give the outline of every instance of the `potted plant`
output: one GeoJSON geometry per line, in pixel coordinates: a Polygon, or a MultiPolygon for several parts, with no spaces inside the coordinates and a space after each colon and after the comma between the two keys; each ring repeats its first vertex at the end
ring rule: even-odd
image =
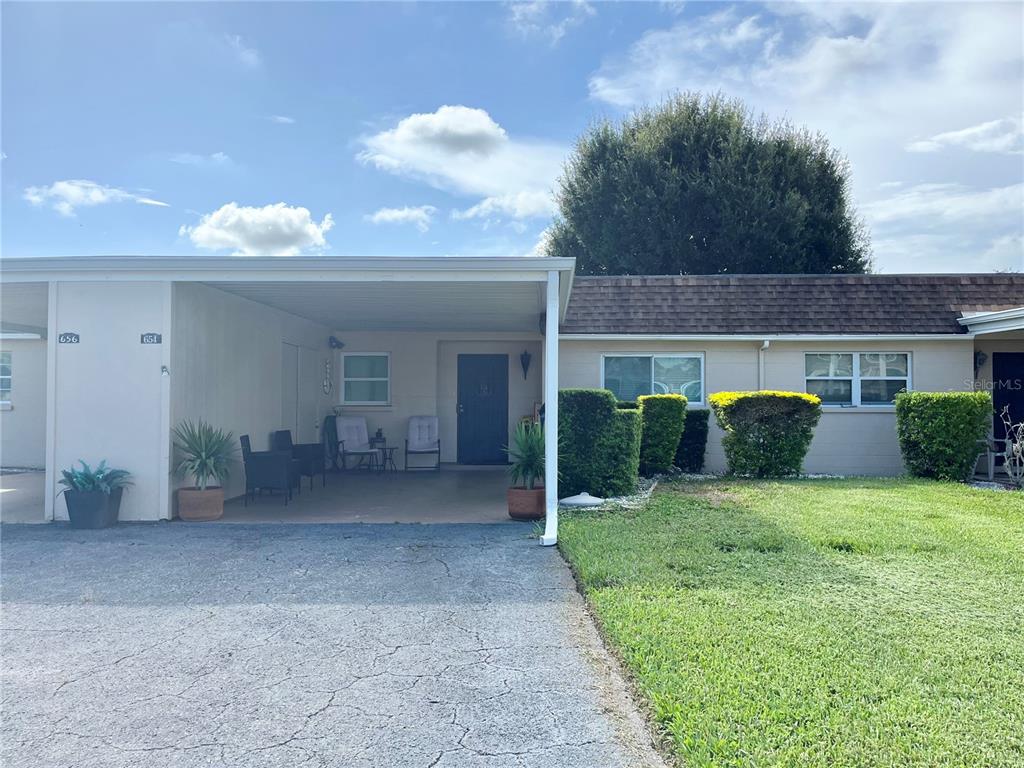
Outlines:
{"type": "Polygon", "coordinates": [[[543,430],[540,425],[529,422],[518,422],[513,435],[513,445],[505,449],[510,461],[509,472],[513,486],[507,490],[508,511],[511,518],[519,520],[538,520],[545,516],[545,492],[543,487],[537,488],[536,484],[544,475],[545,454],[543,430]]]}
{"type": "Polygon", "coordinates": [[[92,529],[108,527],[117,522],[120,504],[124,487],[131,486],[130,473],[126,470],[108,468],[104,459],[94,470],[80,459],[81,469],[74,468],[63,470],[60,484],[66,487],[62,491],[65,497],[70,523],[73,528],[92,529]]]}
{"type": "Polygon", "coordinates": [[[181,457],[175,468],[180,477],[193,477],[196,486],[178,489],[178,514],[181,519],[192,521],[206,521],[220,518],[223,513],[224,498],[223,483],[228,479],[230,472],[230,463],[235,453],[233,435],[203,421],[193,422],[185,420],[174,429],[175,446],[181,457]]]}

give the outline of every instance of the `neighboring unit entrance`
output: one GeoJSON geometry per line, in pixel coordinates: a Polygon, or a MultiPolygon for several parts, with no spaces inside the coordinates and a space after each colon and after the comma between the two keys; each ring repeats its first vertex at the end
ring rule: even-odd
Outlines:
{"type": "Polygon", "coordinates": [[[457,405],[457,457],[460,464],[499,464],[508,463],[503,448],[508,441],[508,356],[487,354],[458,354],[457,405]]]}
{"type": "Polygon", "coordinates": [[[994,409],[993,429],[995,438],[1000,439],[1005,438],[1005,428],[1000,415],[1005,406],[1009,406],[1009,412],[1012,423],[1017,424],[1024,420],[1024,353],[993,352],[992,357],[992,390],[994,409]]]}

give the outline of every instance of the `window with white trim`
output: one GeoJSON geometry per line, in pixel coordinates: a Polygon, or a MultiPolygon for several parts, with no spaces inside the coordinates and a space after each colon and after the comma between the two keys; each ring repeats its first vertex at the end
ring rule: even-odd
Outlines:
{"type": "Polygon", "coordinates": [[[390,405],[390,353],[342,353],[342,405],[390,405]]]}
{"type": "Polygon", "coordinates": [[[12,356],[10,351],[0,352],[0,404],[10,405],[12,382],[12,356]]]}
{"type": "Polygon", "coordinates": [[[805,392],[819,396],[824,406],[886,406],[892,404],[897,393],[911,390],[910,353],[873,352],[869,353],[805,353],[805,392]]]}
{"type": "Polygon", "coordinates": [[[625,355],[604,355],[602,366],[602,386],[614,393],[618,400],[625,402],[634,402],[639,396],[653,394],[683,394],[691,405],[703,404],[704,384],[704,358],[702,354],[675,355],[649,355],[629,354],[625,355]]]}

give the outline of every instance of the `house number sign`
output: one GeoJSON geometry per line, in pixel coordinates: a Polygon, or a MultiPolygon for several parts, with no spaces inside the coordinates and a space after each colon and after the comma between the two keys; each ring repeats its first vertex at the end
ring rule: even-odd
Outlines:
{"type": "Polygon", "coordinates": [[[162,344],[162,335],[158,333],[149,332],[151,333],[143,333],[140,338],[141,344],[162,344]]]}
{"type": "Polygon", "coordinates": [[[76,344],[80,343],[80,336],[78,333],[70,332],[66,332],[58,334],[58,343],[63,344],[76,344]]]}

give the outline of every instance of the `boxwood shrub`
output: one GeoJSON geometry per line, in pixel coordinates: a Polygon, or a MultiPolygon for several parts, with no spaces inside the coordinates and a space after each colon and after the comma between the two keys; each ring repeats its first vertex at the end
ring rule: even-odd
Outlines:
{"type": "Polygon", "coordinates": [[[709,429],[709,420],[710,412],[706,409],[687,409],[685,416],[685,425],[675,453],[674,462],[675,466],[687,473],[698,474],[702,472],[704,466],[706,447],[709,429]]]}
{"type": "Polygon", "coordinates": [[[640,473],[646,477],[667,472],[671,469],[679,442],[684,429],[687,398],[678,394],[657,394],[638,397],[641,421],[640,473]]]}
{"type": "Polygon", "coordinates": [[[601,389],[568,389],[559,391],[559,495],[564,497],[586,491],[596,496],[606,497],[626,495],[636,491],[640,456],[641,428],[640,412],[636,409],[619,408],[612,392],[601,389]]]}
{"type": "Polygon", "coordinates": [[[897,435],[905,463],[909,472],[915,476],[962,482],[968,480],[973,473],[979,451],[978,441],[986,436],[991,425],[993,409],[991,394],[984,392],[903,392],[896,396],[897,435]]]}
{"type": "Polygon", "coordinates": [[[726,433],[722,441],[730,473],[758,477],[774,477],[798,474],[821,415],[820,399],[814,395],[792,392],[766,391],[748,392],[721,392],[709,396],[709,402],[719,425],[726,433]]]}

